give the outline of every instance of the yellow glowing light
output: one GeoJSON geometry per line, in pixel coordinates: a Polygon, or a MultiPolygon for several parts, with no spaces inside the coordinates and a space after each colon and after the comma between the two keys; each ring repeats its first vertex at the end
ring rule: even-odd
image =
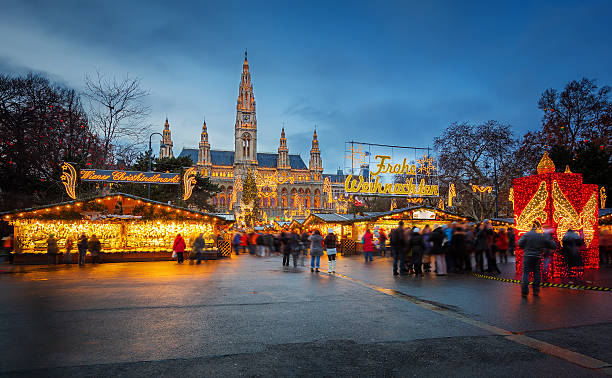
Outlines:
{"type": "Polygon", "coordinates": [[[75,167],[68,163],[63,163],[62,168],[61,181],[64,186],[69,197],[76,200],[76,194],[75,189],[77,178],[77,173],[75,167]]]}
{"type": "Polygon", "coordinates": [[[492,187],[490,186],[482,186],[473,184],[472,187],[472,191],[476,193],[478,192],[483,193],[487,192],[490,193],[492,192],[492,187]]]}
{"type": "Polygon", "coordinates": [[[451,183],[449,187],[448,198],[448,206],[451,207],[453,206],[452,203],[453,198],[456,197],[456,190],[454,184],[455,183],[451,183]]]}
{"type": "Polygon", "coordinates": [[[541,160],[538,164],[537,166],[537,170],[538,174],[542,174],[553,173],[555,172],[555,166],[553,162],[549,157],[547,152],[545,152],[541,160]]]}
{"type": "Polygon", "coordinates": [[[605,187],[602,186],[600,189],[599,193],[600,195],[600,201],[601,205],[600,208],[605,208],[606,201],[607,197],[606,194],[605,187]]]}
{"type": "Polygon", "coordinates": [[[509,191],[509,195],[508,199],[512,204],[513,209],[514,207],[514,191],[512,187],[511,187],[509,191]]]}
{"type": "Polygon", "coordinates": [[[579,215],[559,187],[557,181],[553,179],[553,189],[552,194],[554,211],[553,218],[557,224],[557,237],[560,243],[568,229],[577,230],[583,229],[585,243],[588,248],[593,238],[594,232],[594,225],[597,221],[595,214],[597,211],[597,193],[593,192],[579,215]]]}
{"type": "Polygon", "coordinates": [[[531,228],[534,221],[539,220],[542,224],[546,222],[547,218],[547,214],[544,210],[546,206],[546,201],[548,194],[545,181],[541,181],[538,189],[516,220],[516,228],[521,231],[529,231],[531,228]]]}

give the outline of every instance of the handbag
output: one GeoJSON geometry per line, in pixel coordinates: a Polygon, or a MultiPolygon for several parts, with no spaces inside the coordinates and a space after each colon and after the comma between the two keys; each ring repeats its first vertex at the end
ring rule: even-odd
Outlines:
{"type": "Polygon", "coordinates": [[[176,258],[177,256],[177,255],[176,251],[173,251],[172,256],[172,258],[176,258]]]}

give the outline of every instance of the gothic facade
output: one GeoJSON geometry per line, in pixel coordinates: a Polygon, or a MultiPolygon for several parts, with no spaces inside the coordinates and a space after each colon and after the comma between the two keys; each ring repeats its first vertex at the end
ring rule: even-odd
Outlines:
{"type": "MultiPolygon", "coordinates": [[[[234,151],[228,151],[211,149],[206,122],[203,123],[198,148],[183,148],[178,157],[190,156],[200,174],[218,185],[222,191],[213,199],[218,211],[231,212],[239,210],[242,187],[242,183],[248,171],[252,171],[255,176],[258,187],[260,209],[266,214],[267,218],[277,217],[286,218],[304,218],[308,213],[330,209],[328,201],[329,195],[324,192],[324,181],[323,168],[316,127],[314,131],[308,167],[299,154],[290,154],[284,128],[280,131],[280,142],[276,153],[257,152],[257,128],[256,105],[246,51],[239,88],[234,129],[234,151]]],[[[160,150],[160,157],[173,156],[171,136],[167,119],[163,131],[163,145],[160,150]]]]}

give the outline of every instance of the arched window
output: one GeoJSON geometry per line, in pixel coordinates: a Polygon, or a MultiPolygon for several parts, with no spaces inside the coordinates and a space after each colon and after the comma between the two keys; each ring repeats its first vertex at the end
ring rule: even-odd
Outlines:
{"type": "Polygon", "coordinates": [[[315,189],[314,196],[314,207],[316,208],[320,208],[320,193],[319,189],[315,189]]]}
{"type": "Polygon", "coordinates": [[[294,187],[291,191],[291,207],[293,208],[297,208],[298,200],[297,190],[294,187]]]}
{"type": "Polygon", "coordinates": [[[287,189],[285,188],[282,189],[281,199],[282,203],[282,208],[287,208],[288,206],[288,198],[287,189]]]}
{"type": "Polygon", "coordinates": [[[251,136],[247,133],[245,133],[246,134],[243,134],[241,140],[242,138],[243,157],[249,157],[250,155],[251,136]]]}
{"type": "Polygon", "coordinates": [[[224,193],[220,193],[222,194],[219,194],[219,203],[221,207],[225,207],[226,203],[226,197],[224,193]]]}
{"type": "Polygon", "coordinates": [[[309,189],[306,189],[304,199],[304,208],[308,209],[310,208],[311,198],[311,193],[309,189]]]}

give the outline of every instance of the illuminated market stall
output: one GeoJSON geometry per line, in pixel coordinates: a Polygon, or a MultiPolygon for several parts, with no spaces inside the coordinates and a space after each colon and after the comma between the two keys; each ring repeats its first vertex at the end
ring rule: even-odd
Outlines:
{"type": "Polygon", "coordinates": [[[14,263],[46,263],[47,238],[53,234],[61,251],[65,253],[66,240],[70,236],[74,242],[73,253],[77,252],[76,243],[80,235],[84,233],[88,238],[94,234],[100,239],[104,256],[103,261],[163,260],[171,258],[173,240],[179,232],[186,240],[188,251],[195,239],[200,233],[204,234],[208,253],[216,254],[215,235],[223,232],[231,223],[222,217],[158,202],[122,193],[100,196],[39,207],[13,211],[1,214],[2,219],[14,227],[14,263]]]}

